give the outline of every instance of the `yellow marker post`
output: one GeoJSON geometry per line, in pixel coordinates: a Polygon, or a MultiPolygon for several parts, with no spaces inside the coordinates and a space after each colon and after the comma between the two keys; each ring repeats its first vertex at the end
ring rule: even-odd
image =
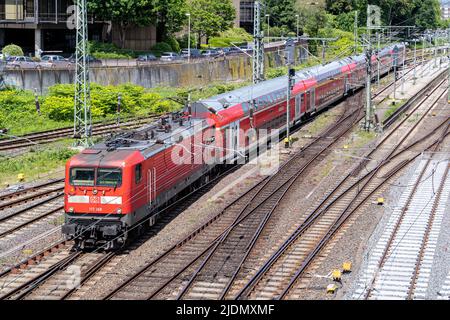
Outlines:
{"type": "Polygon", "coordinates": [[[25,175],[23,173],[19,173],[17,176],[17,178],[19,182],[23,182],[25,179],[25,175]]]}
{"type": "Polygon", "coordinates": [[[352,263],[349,261],[347,261],[343,263],[343,271],[344,273],[348,273],[351,272],[352,263]]]}
{"type": "Polygon", "coordinates": [[[378,199],[377,197],[377,204],[381,206],[384,205],[384,201],[385,201],[383,197],[379,197],[378,199]]]}
{"type": "Polygon", "coordinates": [[[327,294],[334,294],[336,292],[337,288],[338,287],[334,284],[329,284],[327,287],[327,294]]]}
{"type": "Polygon", "coordinates": [[[336,269],[332,271],[332,277],[333,281],[337,281],[340,282],[342,277],[342,274],[340,270],[336,269]]]}

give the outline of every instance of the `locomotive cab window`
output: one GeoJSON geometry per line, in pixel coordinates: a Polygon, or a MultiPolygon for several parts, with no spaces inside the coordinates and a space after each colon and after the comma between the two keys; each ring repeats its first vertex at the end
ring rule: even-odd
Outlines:
{"type": "Polygon", "coordinates": [[[136,164],[135,171],[135,183],[137,184],[141,182],[142,178],[142,164],[138,164],[137,166],[136,164]]]}
{"type": "Polygon", "coordinates": [[[122,183],[122,173],[121,169],[105,168],[99,168],[97,171],[97,186],[112,187],[120,187],[122,183]]]}
{"type": "Polygon", "coordinates": [[[91,168],[71,168],[70,173],[70,184],[76,186],[94,186],[95,173],[95,169],[91,168]]]}

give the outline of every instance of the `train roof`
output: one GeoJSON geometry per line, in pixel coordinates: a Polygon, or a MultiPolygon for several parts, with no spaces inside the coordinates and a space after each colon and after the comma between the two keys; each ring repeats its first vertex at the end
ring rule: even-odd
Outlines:
{"type": "MultiPolygon", "coordinates": [[[[226,109],[231,106],[250,101],[257,98],[270,93],[285,89],[287,84],[287,76],[282,76],[256,84],[244,87],[205,99],[196,102],[202,105],[213,108],[217,112],[226,109]]],[[[357,56],[349,57],[323,65],[314,66],[297,71],[294,78],[297,84],[301,80],[306,80],[310,79],[318,81],[321,81],[328,77],[337,75],[342,72],[342,67],[352,63],[365,60],[363,55],[357,56]]]]}

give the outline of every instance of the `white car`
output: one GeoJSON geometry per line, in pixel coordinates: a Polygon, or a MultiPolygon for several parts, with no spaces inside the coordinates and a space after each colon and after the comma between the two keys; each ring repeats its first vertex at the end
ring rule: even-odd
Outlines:
{"type": "Polygon", "coordinates": [[[12,56],[7,58],[7,66],[11,68],[18,69],[34,69],[39,68],[39,63],[35,62],[32,58],[24,56],[18,56],[14,57],[12,56]]]}
{"type": "Polygon", "coordinates": [[[41,57],[41,62],[39,63],[41,67],[45,67],[54,68],[54,67],[65,68],[69,67],[73,64],[70,61],[62,56],[58,55],[45,55],[41,57]]]}

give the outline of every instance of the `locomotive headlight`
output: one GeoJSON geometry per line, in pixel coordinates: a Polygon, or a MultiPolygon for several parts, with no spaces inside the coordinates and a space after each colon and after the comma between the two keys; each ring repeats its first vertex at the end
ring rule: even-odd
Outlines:
{"type": "Polygon", "coordinates": [[[120,208],[118,209],[117,210],[117,214],[122,214],[122,209],[120,208]]]}
{"type": "Polygon", "coordinates": [[[95,188],[93,191],[94,196],[95,195],[97,194],[97,190],[95,188]]]}
{"type": "Polygon", "coordinates": [[[70,213],[73,213],[74,212],[74,208],[72,207],[70,207],[69,210],[70,213]]]}

